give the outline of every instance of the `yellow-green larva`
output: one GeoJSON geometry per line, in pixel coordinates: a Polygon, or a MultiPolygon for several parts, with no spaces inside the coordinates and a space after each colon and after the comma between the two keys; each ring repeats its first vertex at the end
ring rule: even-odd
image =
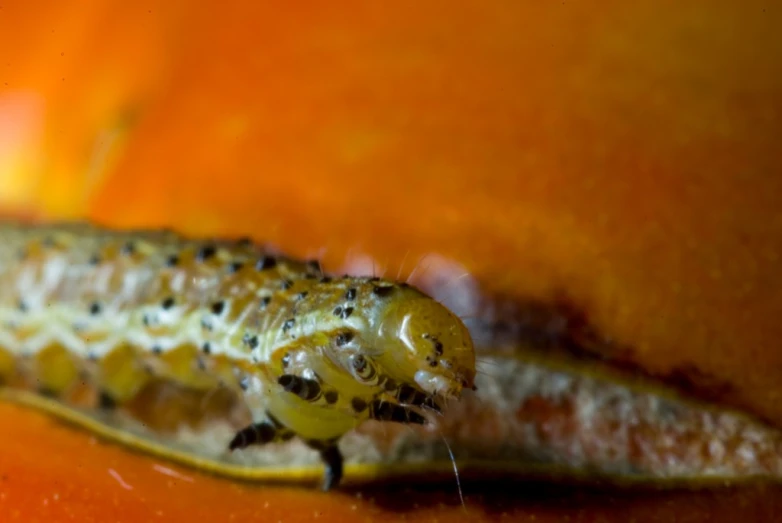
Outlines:
{"type": "Polygon", "coordinates": [[[169,232],[113,232],[82,224],[42,226],[0,223],[0,380],[12,386],[20,381],[44,395],[61,396],[85,380],[101,392],[97,409],[129,401],[151,379],[167,379],[192,389],[226,387],[239,393],[251,410],[253,423],[237,432],[230,444],[232,449],[298,437],[320,452],[326,467],[324,489],[337,485],[342,473],[342,458],[336,441],[365,419],[424,424],[426,409],[440,409],[443,400],[459,397],[464,388],[472,388],[475,376],[475,355],[470,335],[461,321],[446,308],[413,287],[376,278],[327,277],[316,264],[277,256],[247,241],[203,241],[186,239],[169,232]]]}

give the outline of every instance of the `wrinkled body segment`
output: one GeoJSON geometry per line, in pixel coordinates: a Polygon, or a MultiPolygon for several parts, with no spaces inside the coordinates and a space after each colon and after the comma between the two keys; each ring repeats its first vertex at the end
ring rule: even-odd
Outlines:
{"type": "Polygon", "coordinates": [[[189,240],[167,232],[112,232],[80,224],[45,226],[0,224],[0,382],[13,386],[21,384],[56,398],[87,382],[101,392],[95,409],[128,402],[150,379],[165,379],[195,390],[226,387],[241,395],[252,412],[253,424],[238,432],[228,446],[232,449],[300,437],[320,452],[326,465],[325,489],[339,483],[343,462],[336,441],[365,419],[424,424],[428,410],[439,410],[446,399],[459,397],[464,388],[473,388],[475,357],[470,335],[460,320],[444,307],[412,287],[378,278],[325,277],[317,263],[297,261],[274,255],[247,241],[223,242],[189,240]]]}

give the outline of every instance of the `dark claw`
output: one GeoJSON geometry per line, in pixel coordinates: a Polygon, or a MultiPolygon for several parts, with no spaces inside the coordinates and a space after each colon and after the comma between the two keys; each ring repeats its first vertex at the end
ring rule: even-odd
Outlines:
{"type": "Polygon", "coordinates": [[[320,455],[325,467],[324,478],[321,489],[326,492],[338,486],[343,476],[343,457],[335,441],[311,441],[307,443],[313,448],[319,451],[320,455]]]}

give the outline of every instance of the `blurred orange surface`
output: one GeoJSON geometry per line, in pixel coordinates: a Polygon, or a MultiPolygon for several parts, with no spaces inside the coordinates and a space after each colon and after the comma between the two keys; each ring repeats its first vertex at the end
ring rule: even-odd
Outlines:
{"type": "MultiPolygon", "coordinates": [[[[0,203],[7,212],[34,214],[46,219],[85,217],[114,226],[168,226],[196,235],[248,235],[275,243],[296,256],[323,254],[327,267],[339,267],[347,253],[369,255],[391,274],[408,273],[430,252],[456,261],[479,280],[489,294],[547,299],[565,292],[603,333],[632,350],[605,357],[624,358],[660,378],[687,373],[714,386],[716,399],[782,425],[782,299],[779,270],[782,259],[782,76],[781,7],[761,0],[545,2],[398,2],[392,7],[356,1],[316,6],[174,1],[121,4],[86,0],[77,3],[5,2],[0,10],[0,203]]],[[[449,496],[432,495],[445,504],[397,510],[346,494],[325,495],[291,489],[260,489],[199,476],[183,483],[154,471],[151,461],[104,446],[15,407],[0,405],[2,466],[6,472],[0,509],[22,521],[111,519],[226,520],[243,518],[323,519],[467,518],[449,496]]],[[[725,521],[750,505],[759,517],[777,507],[779,492],[760,489],[719,494],[661,495],[642,500],[576,503],[572,518],[623,520],[637,505],[638,520],[711,513],[725,521]]],[[[511,492],[505,500],[513,517],[556,518],[571,507],[548,508],[511,492]]],[[[491,499],[468,504],[468,514],[492,518],[491,499]]]]}

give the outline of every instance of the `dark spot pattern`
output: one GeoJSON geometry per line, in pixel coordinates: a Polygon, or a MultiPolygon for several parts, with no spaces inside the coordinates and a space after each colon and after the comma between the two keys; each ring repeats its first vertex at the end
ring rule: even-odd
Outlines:
{"type": "Polygon", "coordinates": [[[99,302],[94,302],[90,305],[89,312],[92,315],[96,315],[100,314],[101,310],[101,306],[99,302]]]}
{"type": "Polygon", "coordinates": [[[357,289],[355,288],[350,288],[346,291],[345,296],[346,301],[351,301],[355,300],[357,293],[357,289]]]}
{"type": "Polygon", "coordinates": [[[244,343],[249,347],[252,349],[256,349],[257,348],[259,344],[259,340],[257,335],[255,335],[245,334],[243,338],[243,343],[244,343]]]}
{"type": "Polygon", "coordinates": [[[277,260],[274,257],[266,255],[268,256],[264,256],[257,261],[255,267],[258,270],[266,270],[274,268],[277,264],[277,260]]]}
{"type": "Polygon", "coordinates": [[[169,256],[168,257],[165,262],[166,267],[174,267],[178,265],[180,260],[178,256],[174,254],[169,256]]]}
{"type": "Polygon", "coordinates": [[[367,408],[367,402],[362,399],[357,397],[353,397],[351,401],[351,406],[356,413],[360,413],[364,412],[367,408]]]}
{"type": "Polygon", "coordinates": [[[244,264],[245,263],[241,262],[236,261],[238,262],[233,262],[229,264],[227,270],[229,274],[233,274],[238,272],[243,268],[244,264]]]}
{"type": "Polygon", "coordinates": [[[375,286],[372,290],[373,294],[381,298],[384,298],[390,296],[394,290],[394,286],[375,286]]]}
{"type": "Polygon", "coordinates": [[[197,262],[204,262],[215,256],[216,252],[215,246],[211,245],[205,245],[198,249],[196,253],[195,258],[197,262]]]}
{"type": "Polygon", "coordinates": [[[136,251],[136,247],[134,242],[130,241],[128,241],[121,247],[120,252],[121,255],[128,256],[133,255],[136,251]]]}
{"type": "Polygon", "coordinates": [[[210,342],[204,342],[202,346],[202,352],[205,354],[210,354],[211,352],[212,351],[210,342]]]}
{"type": "Polygon", "coordinates": [[[293,318],[289,318],[291,319],[288,319],[283,323],[282,328],[283,333],[287,333],[295,324],[295,319],[293,318]]]}
{"type": "Polygon", "coordinates": [[[171,309],[174,305],[176,300],[172,297],[167,297],[161,304],[162,308],[165,310],[171,309]]]}
{"type": "Polygon", "coordinates": [[[221,300],[214,302],[211,306],[211,310],[213,314],[218,315],[222,314],[225,308],[225,302],[221,300]]]}
{"type": "Polygon", "coordinates": [[[331,405],[335,404],[338,400],[339,395],[338,395],[337,391],[333,390],[328,390],[330,391],[325,392],[324,397],[326,403],[331,405]]]}
{"type": "Polygon", "coordinates": [[[339,332],[335,338],[335,342],[337,346],[342,346],[346,345],[351,342],[354,338],[354,333],[350,331],[339,332]]]}

